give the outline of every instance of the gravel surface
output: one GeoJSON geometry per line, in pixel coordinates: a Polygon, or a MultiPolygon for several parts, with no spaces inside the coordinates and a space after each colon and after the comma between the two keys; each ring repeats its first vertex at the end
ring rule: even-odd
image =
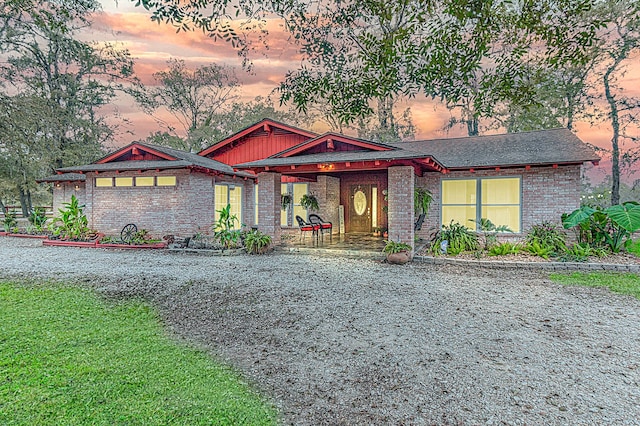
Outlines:
{"type": "Polygon", "coordinates": [[[238,369],[280,409],[283,424],[315,425],[406,424],[468,424],[587,425],[640,424],[640,300],[610,293],[606,290],[559,286],[538,273],[441,267],[416,264],[393,266],[369,260],[281,254],[258,256],[213,257],[173,254],[162,251],[113,251],[42,246],[40,241],[0,237],[0,276],[15,278],[50,278],[92,286],[109,297],[143,297],[159,308],[172,334],[198,344],[238,369]]]}

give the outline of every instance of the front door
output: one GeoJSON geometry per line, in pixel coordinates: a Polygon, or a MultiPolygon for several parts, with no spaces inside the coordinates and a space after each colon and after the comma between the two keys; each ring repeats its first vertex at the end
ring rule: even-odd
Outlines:
{"type": "Polygon", "coordinates": [[[371,192],[372,185],[364,184],[359,185],[351,185],[350,190],[349,223],[349,232],[364,232],[368,233],[372,231],[372,225],[371,192]]]}

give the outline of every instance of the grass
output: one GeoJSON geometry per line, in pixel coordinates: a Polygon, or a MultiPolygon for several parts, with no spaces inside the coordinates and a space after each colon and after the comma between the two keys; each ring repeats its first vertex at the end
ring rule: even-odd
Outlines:
{"type": "Polygon", "coordinates": [[[627,251],[630,253],[637,255],[635,256],[640,256],[640,239],[636,239],[627,247],[627,251]]]}
{"type": "Polygon", "coordinates": [[[561,274],[552,274],[551,277],[552,280],[565,285],[578,285],[592,287],[607,287],[612,291],[617,293],[631,295],[640,299],[640,275],[632,274],[601,272],[595,273],[583,273],[561,274]]]}
{"type": "Polygon", "coordinates": [[[111,303],[101,300],[89,291],[61,286],[24,286],[0,281],[0,425],[105,425],[184,424],[231,425],[259,425],[276,424],[276,411],[249,388],[236,373],[218,364],[201,351],[178,345],[165,336],[155,311],[142,302],[111,303]]]}

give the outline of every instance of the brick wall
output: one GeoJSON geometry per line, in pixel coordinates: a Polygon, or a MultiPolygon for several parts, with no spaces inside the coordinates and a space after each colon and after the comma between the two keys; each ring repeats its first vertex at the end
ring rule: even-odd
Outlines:
{"type": "Polygon", "coordinates": [[[428,238],[430,233],[441,226],[441,179],[458,178],[504,177],[515,176],[522,178],[522,230],[524,234],[534,225],[546,221],[560,223],[562,213],[567,213],[579,208],[581,185],[580,176],[581,166],[577,165],[555,167],[533,167],[529,170],[521,168],[494,170],[479,170],[474,173],[466,171],[458,171],[445,175],[438,173],[427,173],[422,177],[416,178],[416,185],[430,190],[435,196],[429,212],[419,236],[423,238],[428,238]]]}
{"type": "Polygon", "coordinates": [[[281,210],[281,174],[277,173],[269,173],[267,172],[258,174],[258,183],[259,213],[258,227],[260,231],[271,236],[275,245],[280,242],[281,230],[280,220],[281,210]]]}
{"type": "MultiPolygon", "coordinates": [[[[134,223],[140,229],[147,229],[153,237],[159,237],[169,234],[188,236],[200,231],[208,231],[213,221],[214,210],[212,178],[202,173],[191,173],[186,169],[155,172],[145,172],[141,175],[136,172],[124,172],[117,174],[118,177],[139,176],[176,176],[178,185],[163,187],[94,187],[94,174],[87,175],[87,207],[85,211],[89,220],[89,226],[109,235],[118,235],[125,224],[134,223]]],[[[100,173],[99,177],[115,177],[116,173],[100,173]]]]}
{"type": "Polygon", "coordinates": [[[86,204],[86,187],[84,182],[61,182],[53,184],[53,212],[54,216],[59,216],[59,209],[63,208],[63,203],[70,203],[72,195],[75,195],[78,200],[80,205],[86,204]],[[79,189],[75,189],[77,185],[79,189]]]}
{"type": "Polygon", "coordinates": [[[413,246],[414,242],[414,168],[410,166],[396,166],[388,168],[388,224],[389,240],[405,242],[413,246]]]}

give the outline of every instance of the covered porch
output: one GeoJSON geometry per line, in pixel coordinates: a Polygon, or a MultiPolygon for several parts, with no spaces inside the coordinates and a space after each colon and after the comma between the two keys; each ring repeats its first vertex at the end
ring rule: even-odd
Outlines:
{"type": "MultiPolygon", "coordinates": [[[[332,239],[325,233],[323,242],[316,244],[330,250],[348,250],[353,247],[369,247],[373,251],[380,252],[384,246],[384,239],[406,242],[414,246],[414,192],[416,176],[421,176],[426,172],[444,172],[444,168],[432,158],[425,155],[398,149],[392,146],[333,134],[326,134],[267,159],[236,165],[236,169],[252,170],[258,176],[258,229],[272,236],[277,242],[281,240],[282,230],[280,224],[280,184],[283,176],[298,178],[309,182],[309,193],[317,197],[319,208],[317,214],[333,224],[332,239]],[[387,238],[374,237],[374,232],[388,231],[387,238]]],[[[301,248],[304,244],[285,240],[285,245],[301,248]]],[[[312,236],[308,235],[304,246],[308,246],[312,236]]]]}

